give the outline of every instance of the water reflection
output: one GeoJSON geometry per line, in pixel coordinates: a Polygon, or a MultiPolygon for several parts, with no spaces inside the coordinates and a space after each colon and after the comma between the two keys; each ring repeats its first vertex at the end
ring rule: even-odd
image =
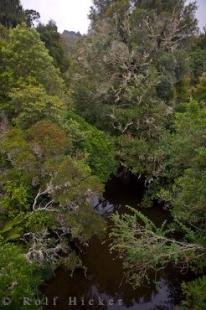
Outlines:
{"type": "MultiPolygon", "coordinates": [[[[159,283],[157,286],[153,285],[145,285],[135,290],[127,283],[123,277],[123,272],[121,260],[113,254],[110,253],[108,247],[108,240],[105,241],[93,239],[88,247],[83,254],[82,258],[83,262],[87,268],[87,276],[86,278],[82,270],[77,270],[74,274],[73,278],[71,278],[68,271],[63,268],[58,269],[54,278],[42,289],[43,293],[52,301],[53,296],[58,296],[59,298],[55,309],[85,309],[91,308],[98,309],[139,309],[146,310],[157,309],[168,310],[173,309],[175,302],[175,289],[172,282],[163,277],[159,279],[159,283]],[[69,297],[76,297],[77,306],[69,305],[69,297]],[[89,306],[89,302],[94,303],[94,306],[89,306]],[[84,306],[82,306],[82,297],[84,302],[83,301],[84,306]]],[[[54,308],[51,304],[44,309],[54,309],[54,308]]]]}
{"type": "MultiPolygon", "coordinates": [[[[76,271],[71,279],[69,272],[62,267],[56,271],[56,276],[42,288],[42,293],[49,298],[50,304],[44,309],[102,309],[121,310],[125,309],[144,310],[169,310],[174,309],[174,305],[179,301],[180,281],[179,275],[172,270],[164,271],[159,277],[157,285],[145,285],[135,290],[125,281],[122,263],[117,254],[109,252],[109,243],[108,236],[103,240],[94,239],[90,241],[89,247],[85,248],[82,254],[82,260],[87,269],[87,277],[81,269],[76,271]],[[52,307],[52,301],[55,296],[58,296],[57,305],[52,307]]],[[[143,195],[144,186],[142,182],[134,179],[128,183],[122,182],[119,178],[114,178],[107,184],[105,197],[111,204],[118,205],[130,205],[136,208],[143,195]]],[[[165,219],[166,213],[160,207],[143,211],[157,224],[160,223],[165,219]]],[[[108,230],[110,229],[108,224],[108,230]]]]}

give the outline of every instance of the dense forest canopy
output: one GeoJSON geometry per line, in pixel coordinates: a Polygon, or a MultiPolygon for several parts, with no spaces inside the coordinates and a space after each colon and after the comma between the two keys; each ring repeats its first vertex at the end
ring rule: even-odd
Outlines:
{"type": "Polygon", "coordinates": [[[196,9],[195,1],[187,5],[185,0],[143,0],[94,0],[90,13],[90,29],[86,36],[69,32],[60,35],[54,21],[34,26],[40,14],[33,10],[24,10],[19,0],[0,2],[0,225],[0,300],[5,297],[5,291],[12,302],[12,309],[22,309],[21,297],[27,295],[32,301],[39,294],[38,287],[50,272],[62,264],[73,270],[81,265],[80,258],[71,251],[70,242],[77,239],[82,248],[93,235],[100,236],[105,232],[106,224],[104,218],[94,212],[90,202],[96,197],[101,198],[107,181],[121,166],[125,175],[129,172],[145,180],[145,191],[141,207],[151,208],[156,200],[169,210],[171,220],[158,227],[140,212],[129,208],[128,215],[115,213],[112,217],[111,250],[119,252],[122,258],[127,280],[135,287],[139,286],[146,280],[151,281],[150,275],[171,264],[196,272],[196,280],[182,285],[185,309],[205,309],[206,265],[206,70],[206,32],[199,32],[195,15],[196,9]]]}

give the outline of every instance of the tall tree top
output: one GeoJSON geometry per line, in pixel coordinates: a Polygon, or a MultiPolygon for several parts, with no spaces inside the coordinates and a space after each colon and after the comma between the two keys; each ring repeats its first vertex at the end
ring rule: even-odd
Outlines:
{"type": "Polygon", "coordinates": [[[1,0],[0,3],[0,24],[1,24],[8,28],[12,28],[17,26],[18,24],[25,23],[30,27],[35,23],[33,22],[37,20],[40,18],[40,14],[37,12],[33,10],[24,10],[21,4],[20,0],[1,0]]]}
{"type": "Polygon", "coordinates": [[[22,22],[24,19],[24,12],[19,0],[1,0],[0,3],[0,23],[9,28],[10,27],[14,27],[18,24],[22,22]]]}

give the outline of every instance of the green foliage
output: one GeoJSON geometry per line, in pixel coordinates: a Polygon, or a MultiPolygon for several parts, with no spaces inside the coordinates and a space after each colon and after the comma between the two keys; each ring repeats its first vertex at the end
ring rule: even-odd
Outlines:
{"type": "Polygon", "coordinates": [[[43,43],[40,39],[38,32],[34,29],[30,29],[23,27],[19,26],[14,29],[10,31],[10,37],[9,42],[3,50],[2,49],[4,63],[7,68],[6,72],[4,72],[4,76],[7,72],[8,78],[12,79],[13,88],[20,84],[25,83],[25,80],[31,80],[44,86],[44,87],[49,94],[58,96],[63,97],[65,91],[64,86],[63,80],[60,78],[58,69],[54,67],[53,61],[43,43]]]}
{"type": "Polygon", "coordinates": [[[29,209],[29,202],[28,204],[29,196],[29,189],[27,185],[23,184],[18,184],[11,181],[7,181],[4,187],[5,198],[1,199],[0,200],[3,208],[7,209],[7,213],[8,212],[10,208],[10,211],[17,209],[19,210],[17,211],[25,211],[29,209]]]}
{"type": "MultiPolygon", "coordinates": [[[[33,303],[38,293],[37,290],[38,286],[41,284],[41,280],[40,273],[36,265],[28,263],[25,258],[23,252],[19,248],[14,245],[3,243],[1,240],[0,245],[0,296],[1,302],[4,298],[8,298],[11,300],[11,304],[6,308],[11,309],[21,309],[23,304],[23,297],[29,298],[33,303]]],[[[36,306],[31,306],[31,309],[40,309],[40,307],[36,306]]]]}
{"type": "Polygon", "coordinates": [[[117,163],[115,159],[115,147],[111,137],[110,137],[94,127],[88,124],[85,120],[73,113],[68,114],[68,120],[66,123],[65,127],[69,134],[73,142],[74,153],[75,152],[77,156],[82,152],[85,157],[86,155],[86,160],[90,167],[93,173],[99,177],[102,181],[106,181],[112,173],[115,173],[117,167],[117,163]]]}
{"type": "Polygon", "coordinates": [[[205,32],[201,32],[201,34],[192,38],[192,46],[190,54],[190,61],[192,72],[192,79],[193,85],[196,85],[201,75],[205,72],[206,72],[206,32],[204,31],[205,32]]]}
{"type": "Polygon", "coordinates": [[[11,241],[15,241],[19,239],[22,235],[24,230],[25,214],[23,213],[19,213],[16,217],[6,222],[6,223],[2,229],[0,230],[0,234],[4,239],[6,242],[11,241]]]}
{"type": "Polygon", "coordinates": [[[2,0],[0,4],[0,24],[1,24],[9,28],[12,27],[16,27],[17,25],[18,24],[24,21],[24,12],[19,0],[2,0]]]}
{"type": "Polygon", "coordinates": [[[191,63],[193,74],[193,82],[196,86],[197,82],[203,73],[206,72],[206,51],[204,47],[204,49],[200,49],[196,48],[198,49],[192,51],[191,54],[191,63]]]}
{"type": "Polygon", "coordinates": [[[40,18],[40,14],[37,12],[33,10],[24,10],[20,2],[20,0],[2,0],[0,4],[0,24],[1,24],[8,28],[15,27],[19,24],[25,23],[30,27],[34,25],[34,21],[36,21],[40,18]]]}
{"type": "Polygon", "coordinates": [[[90,239],[94,234],[99,235],[104,229],[104,222],[92,209],[87,203],[90,193],[100,194],[103,190],[103,186],[98,178],[91,174],[91,170],[84,160],[72,157],[68,155],[71,144],[71,139],[67,137],[66,132],[56,124],[45,120],[37,122],[27,130],[22,130],[13,128],[3,133],[1,141],[1,154],[6,159],[2,163],[1,169],[4,171],[4,176],[0,183],[3,190],[1,197],[2,206],[6,216],[11,218],[10,222],[6,217],[1,233],[5,240],[9,241],[14,240],[23,240],[29,244],[27,258],[30,261],[36,261],[41,264],[47,262],[51,265],[56,267],[61,262],[61,258],[58,253],[58,249],[64,253],[68,253],[68,238],[78,238],[82,241],[90,239]],[[18,220],[13,217],[19,213],[18,220]],[[55,237],[49,236],[52,232],[55,237]],[[24,213],[19,214],[20,211],[24,211],[24,213]]]}
{"type": "Polygon", "coordinates": [[[132,169],[136,173],[145,173],[149,180],[160,175],[163,167],[162,158],[162,153],[159,147],[159,141],[165,130],[170,124],[175,104],[190,97],[190,64],[188,56],[190,37],[195,33],[197,24],[195,17],[195,4],[186,5],[184,1],[160,1],[150,2],[121,0],[121,1],[112,0],[110,1],[95,1],[90,16],[92,22],[91,26],[92,30],[86,38],[82,38],[73,58],[71,85],[73,89],[73,97],[77,112],[93,124],[114,136],[118,136],[119,159],[128,169],[132,169]]]}
{"type": "Polygon", "coordinates": [[[121,160],[123,165],[125,165],[135,174],[144,175],[148,180],[152,181],[154,177],[158,177],[161,173],[164,166],[164,154],[159,145],[157,141],[153,140],[149,141],[143,138],[138,139],[130,136],[124,135],[117,139],[117,144],[119,152],[118,151],[118,156],[121,160]]]}
{"type": "Polygon", "coordinates": [[[73,276],[74,271],[78,268],[83,268],[83,264],[79,256],[78,256],[73,252],[69,254],[68,257],[64,258],[63,260],[63,264],[66,268],[68,270],[71,272],[71,276],[73,276]]]}
{"type": "MultiPolygon", "coordinates": [[[[5,134],[1,142],[2,147],[2,151],[7,156],[8,160],[12,166],[8,171],[8,178],[12,171],[18,171],[29,181],[34,184],[47,193],[52,197],[57,199],[57,202],[64,204],[74,199],[78,200],[84,198],[88,189],[93,190],[98,192],[102,190],[102,186],[98,180],[98,178],[91,175],[90,169],[83,161],[72,159],[70,156],[64,155],[69,145],[69,140],[62,129],[56,125],[45,121],[37,123],[29,129],[28,135],[25,135],[21,130],[13,129],[5,134]]],[[[11,196],[7,199],[12,202],[13,200],[18,198],[18,195],[27,195],[22,189],[18,187],[13,189],[13,199],[11,196]]],[[[5,175],[5,195],[9,194],[11,193],[7,190],[7,179],[5,175]]],[[[24,200],[20,202],[19,209],[21,204],[25,205],[24,200]]]]}
{"type": "MultiPolygon", "coordinates": [[[[66,60],[70,62],[71,65],[71,56],[72,52],[73,52],[82,36],[79,32],[64,30],[64,31],[61,35],[61,41],[64,51],[65,54],[68,58],[68,60],[66,60]]],[[[66,73],[70,75],[70,70],[66,73]]]]}
{"type": "Polygon", "coordinates": [[[183,111],[176,113],[175,117],[174,132],[166,135],[162,140],[165,157],[165,169],[162,174],[170,181],[168,183],[173,184],[172,189],[170,186],[170,201],[174,207],[172,212],[174,216],[179,218],[183,221],[196,225],[204,229],[205,200],[206,196],[205,187],[206,182],[205,175],[205,156],[206,152],[205,147],[206,111],[205,106],[200,104],[195,101],[193,101],[182,107],[183,111]]]}
{"type": "Polygon", "coordinates": [[[189,221],[190,223],[197,224],[204,227],[204,223],[205,205],[205,201],[206,193],[205,188],[206,180],[205,173],[201,171],[193,171],[190,169],[185,172],[184,176],[179,178],[176,182],[176,186],[175,188],[176,192],[176,196],[174,199],[174,209],[173,213],[177,216],[185,221],[189,221]]]}
{"type": "Polygon", "coordinates": [[[52,56],[54,60],[55,65],[62,71],[60,72],[66,72],[68,69],[68,61],[65,55],[63,45],[60,34],[58,32],[57,27],[54,21],[50,20],[47,25],[39,24],[37,28],[38,33],[39,32],[41,40],[44,42],[46,47],[49,51],[50,56],[52,56]]]}
{"type": "MultiPolygon", "coordinates": [[[[102,183],[115,173],[119,163],[135,174],[144,176],[147,191],[143,201],[156,198],[172,207],[173,222],[157,227],[140,212],[133,210],[133,214],[113,215],[114,226],[111,234],[112,242],[111,249],[120,253],[128,279],[135,287],[170,263],[195,267],[195,271],[203,270],[206,265],[204,258],[206,245],[205,231],[206,169],[206,114],[205,33],[198,35],[195,15],[196,3],[186,4],[185,0],[138,0],[95,0],[90,16],[92,29],[86,37],[77,34],[69,47],[61,37],[54,22],[50,21],[47,25],[39,24],[36,31],[32,26],[40,14],[32,10],[24,11],[17,0],[0,1],[0,72],[0,202],[1,221],[0,234],[6,243],[0,242],[0,300],[7,291],[13,302],[11,310],[21,307],[20,298],[25,295],[33,300],[40,282],[39,273],[32,260],[41,265],[48,263],[55,268],[62,262],[73,272],[76,267],[83,267],[79,257],[70,251],[68,241],[75,238],[84,243],[95,235],[100,236],[105,230],[105,222],[89,205],[91,195],[101,195],[104,187],[102,183]],[[84,117],[90,124],[70,110],[72,102],[75,107],[75,111],[84,117]],[[24,242],[24,251],[11,244],[24,242]],[[62,75],[70,86],[67,93],[62,75]],[[19,25],[23,20],[29,28],[19,25]],[[173,239],[177,232],[179,240],[173,239]],[[190,100],[192,94],[197,101],[190,100]],[[69,256],[62,259],[62,253],[69,256]]],[[[185,307],[200,309],[205,307],[205,277],[183,287],[186,297],[185,307]]]]}
{"type": "Polygon", "coordinates": [[[121,216],[118,214],[113,215],[114,226],[110,235],[111,239],[112,237],[110,250],[117,251],[123,260],[123,264],[126,274],[127,280],[135,287],[140,286],[144,280],[151,281],[151,274],[156,273],[167,266],[171,262],[177,265],[181,263],[185,268],[189,264],[198,264],[198,259],[205,253],[205,249],[198,245],[182,241],[177,241],[170,237],[171,230],[166,227],[164,222],[161,227],[157,227],[147,218],[141,213],[135,210],[134,211],[134,215],[130,215],[126,214],[121,216]]]}
{"type": "Polygon", "coordinates": [[[40,15],[39,12],[36,11],[31,9],[28,9],[24,11],[24,17],[25,15],[26,24],[29,26],[27,27],[31,27],[34,26],[35,22],[36,22],[40,19],[40,15]]]}
{"type": "Polygon", "coordinates": [[[39,85],[31,84],[25,85],[21,84],[18,88],[13,88],[9,95],[9,102],[7,106],[7,110],[13,115],[13,122],[19,127],[23,128],[27,128],[39,121],[43,119],[47,119],[54,122],[61,123],[63,119],[64,114],[66,110],[65,105],[57,96],[52,96],[48,95],[43,87],[39,85]]]}
{"type": "Polygon", "coordinates": [[[196,88],[194,90],[194,95],[197,100],[200,101],[206,102],[206,72],[204,72],[201,77],[200,76],[199,82],[196,86],[196,88]]]}
{"type": "Polygon", "coordinates": [[[44,120],[37,122],[28,130],[28,138],[32,145],[34,154],[38,157],[40,158],[42,156],[51,157],[51,156],[64,154],[66,150],[69,146],[70,142],[65,133],[64,130],[54,123],[44,120]]]}
{"type": "MultiPolygon", "coordinates": [[[[172,262],[176,264],[180,263],[186,266],[189,264],[196,266],[196,270],[203,270],[205,265],[205,261],[202,257],[205,250],[205,189],[206,185],[205,172],[205,145],[206,113],[205,106],[195,101],[191,101],[181,106],[180,111],[175,114],[174,123],[169,130],[165,130],[163,135],[159,141],[155,141],[155,145],[150,150],[145,140],[138,140],[133,137],[122,139],[122,149],[124,145],[124,157],[133,171],[141,173],[145,175],[155,167],[154,171],[158,171],[157,178],[148,189],[148,192],[151,186],[156,190],[160,189],[156,197],[173,207],[172,214],[175,220],[168,230],[163,226],[160,230],[136,211],[134,216],[128,215],[113,215],[114,227],[111,235],[112,239],[112,244],[111,249],[119,252],[122,257],[127,277],[134,285],[140,285],[144,279],[149,279],[152,272],[156,272],[165,267],[168,263],[172,262]],[[171,232],[175,231],[181,233],[183,241],[177,241],[171,238],[171,232]],[[148,167],[151,158],[154,166],[148,167]],[[156,157],[153,159],[152,154],[156,153],[156,157]]],[[[196,89],[205,89],[199,85],[196,89]]]]}
{"type": "Polygon", "coordinates": [[[184,309],[188,309],[201,310],[206,308],[206,298],[205,294],[206,288],[206,277],[205,276],[198,278],[198,279],[188,283],[185,283],[182,285],[183,291],[185,295],[186,300],[184,301],[183,306],[184,309]]]}
{"type": "Polygon", "coordinates": [[[65,215],[65,220],[67,224],[71,227],[71,232],[73,237],[78,239],[83,242],[87,241],[93,236],[102,237],[106,229],[106,227],[104,219],[99,215],[97,215],[91,207],[92,206],[85,205],[78,209],[77,208],[76,212],[72,212],[66,216],[65,215]]]}
{"type": "Polygon", "coordinates": [[[13,128],[14,129],[9,130],[6,134],[1,137],[0,143],[1,147],[0,151],[2,155],[6,158],[6,167],[1,167],[4,168],[6,173],[4,175],[3,182],[5,182],[12,177],[17,178],[17,175],[23,175],[27,180],[31,180],[33,177],[37,168],[37,162],[35,157],[30,150],[30,146],[25,139],[25,134],[21,130],[13,128]],[[11,163],[14,169],[8,169],[11,168],[10,165],[11,163]]]}
{"type": "Polygon", "coordinates": [[[85,163],[81,161],[76,161],[67,155],[64,159],[60,157],[60,160],[54,160],[48,161],[45,165],[45,171],[44,171],[46,178],[49,174],[49,181],[51,177],[52,182],[51,185],[54,189],[51,193],[51,197],[62,206],[68,206],[74,204],[78,206],[78,204],[83,205],[84,201],[87,196],[88,189],[93,192],[100,193],[103,188],[101,183],[97,177],[91,175],[91,171],[89,167],[85,163]]]}
{"type": "Polygon", "coordinates": [[[27,231],[37,233],[42,232],[40,231],[45,230],[45,228],[51,229],[51,230],[55,228],[55,225],[57,225],[57,223],[53,215],[49,213],[42,211],[39,211],[35,212],[29,213],[26,219],[25,227],[27,231]]]}

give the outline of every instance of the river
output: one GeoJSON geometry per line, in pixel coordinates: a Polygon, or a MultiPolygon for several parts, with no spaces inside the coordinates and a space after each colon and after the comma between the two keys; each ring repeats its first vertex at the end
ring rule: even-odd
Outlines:
{"type": "MultiPolygon", "coordinates": [[[[108,235],[110,228],[110,222],[108,219],[108,232],[105,237],[101,240],[94,238],[90,241],[89,246],[84,249],[81,257],[83,262],[87,269],[86,276],[83,270],[76,270],[72,278],[67,270],[62,267],[57,270],[54,277],[42,287],[42,293],[48,298],[49,304],[43,309],[55,309],[59,310],[72,309],[101,309],[122,310],[126,309],[135,310],[173,310],[180,303],[181,297],[181,282],[188,277],[180,275],[178,271],[171,267],[166,270],[162,271],[157,280],[156,284],[146,284],[135,290],[125,281],[122,263],[117,254],[113,253],[111,254],[109,250],[109,240],[108,235]],[[55,307],[55,296],[58,296],[55,307]]],[[[124,182],[116,177],[114,177],[107,184],[104,198],[112,204],[122,206],[119,212],[124,212],[124,206],[129,205],[138,208],[138,205],[142,198],[144,190],[143,182],[131,177],[130,182],[124,182]]],[[[168,217],[168,212],[164,210],[159,206],[155,206],[154,208],[141,210],[158,225],[163,222],[164,219],[168,217]]]]}

